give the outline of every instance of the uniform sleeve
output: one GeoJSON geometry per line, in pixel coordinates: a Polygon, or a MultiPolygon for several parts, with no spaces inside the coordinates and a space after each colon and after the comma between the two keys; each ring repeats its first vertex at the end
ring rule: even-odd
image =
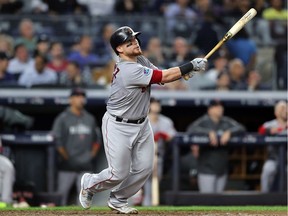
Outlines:
{"type": "Polygon", "coordinates": [[[168,118],[167,118],[165,122],[164,129],[170,137],[174,137],[176,134],[177,133],[172,120],[168,118]]]}
{"type": "Polygon", "coordinates": [[[244,126],[236,121],[230,118],[226,117],[224,117],[225,121],[229,121],[228,122],[230,125],[229,130],[233,136],[234,135],[236,135],[234,134],[245,132],[246,130],[244,126]]]}
{"type": "Polygon", "coordinates": [[[54,122],[53,124],[52,131],[52,136],[53,136],[57,147],[61,147],[60,146],[64,147],[64,141],[63,143],[64,136],[63,138],[64,133],[63,120],[62,116],[58,116],[54,122]]]}
{"type": "Polygon", "coordinates": [[[152,69],[156,70],[160,69],[157,67],[148,60],[145,56],[142,55],[137,57],[137,62],[141,64],[143,66],[145,66],[152,69]]]}
{"type": "Polygon", "coordinates": [[[125,78],[126,85],[129,86],[134,86],[145,87],[149,85],[153,74],[153,69],[143,66],[139,64],[129,64],[131,65],[127,65],[126,71],[130,71],[129,72],[125,78]]]}
{"type": "Polygon", "coordinates": [[[206,119],[204,115],[203,117],[201,117],[194,122],[188,126],[187,132],[190,133],[201,133],[206,134],[208,135],[211,130],[207,125],[205,119],[206,119]]]}

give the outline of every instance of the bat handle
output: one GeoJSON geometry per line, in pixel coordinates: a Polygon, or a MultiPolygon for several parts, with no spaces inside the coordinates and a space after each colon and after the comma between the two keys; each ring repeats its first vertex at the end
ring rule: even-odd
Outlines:
{"type": "MultiPolygon", "coordinates": [[[[225,36],[224,36],[212,50],[207,54],[206,55],[204,58],[207,59],[211,57],[211,55],[215,53],[215,51],[219,49],[219,47],[220,47],[222,46],[224,42],[226,42],[228,38],[225,36]]],[[[188,78],[190,78],[188,74],[185,74],[183,77],[186,81],[190,79],[188,78]]]]}

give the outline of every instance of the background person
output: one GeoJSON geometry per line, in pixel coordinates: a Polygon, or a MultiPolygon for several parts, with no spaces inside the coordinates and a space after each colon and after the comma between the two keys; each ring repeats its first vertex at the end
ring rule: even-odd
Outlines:
{"type": "Polygon", "coordinates": [[[97,126],[93,116],[87,112],[84,108],[86,98],[86,94],[84,90],[79,88],[74,88],[71,92],[70,99],[69,97],[70,106],[55,119],[52,130],[52,133],[55,138],[59,157],[58,188],[58,192],[63,195],[61,205],[67,205],[68,201],[69,191],[76,182],[78,193],[80,190],[80,179],[84,172],[91,171],[93,170],[92,160],[96,156],[100,146],[99,143],[99,139],[96,132],[97,126]]]}
{"type": "MultiPolygon", "coordinates": [[[[274,105],[274,114],[276,118],[272,120],[266,122],[262,125],[259,128],[258,132],[263,135],[287,135],[288,127],[288,123],[287,116],[288,112],[287,108],[287,103],[284,101],[280,101],[274,105]]],[[[279,147],[270,145],[269,147],[268,145],[268,156],[263,166],[261,174],[261,192],[267,193],[272,191],[273,182],[274,182],[278,169],[278,148],[279,147]]]]}
{"type": "MultiPolygon", "coordinates": [[[[224,191],[227,179],[228,173],[228,150],[227,145],[231,137],[232,136],[238,133],[244,132],[245,128],[240,124],[234,120],[224,115],[224,108],[221,102],[216,100],[212,100],[208,107],[207,114],[206,114],[198,119],[190,125],[187,130],[187,133],[200,133],[208,135],[210,140],[210,145],[206,146],[202,146],[198,148],[195,145],[191,146],[191,151],[198,151],[199,149],[198,164],[198,186],[201,193],[220,193],[224,191]]],[[[198,153],[192,152],[194,156],[198,154],[198,153]]]]}

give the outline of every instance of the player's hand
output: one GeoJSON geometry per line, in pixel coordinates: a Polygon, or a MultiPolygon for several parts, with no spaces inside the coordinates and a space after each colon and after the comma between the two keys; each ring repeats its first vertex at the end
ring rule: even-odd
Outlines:
{"type": "Polygon", "coordinates": [[[210,131],[209,133],[210,145],[215,146],[215,148],[218,144],[217,133],[216,135],[215,131],[210,131]]]}
{"type": "Polygon", "coordinates": [[[229,131],[225,131],[222,135],[220,139],[220,145],[226,145],[230,139],[231,137],[231,132],[229,131]]]}
{"type": "Polygon", "coordinates": [[[194,68],[192,72],[194,71],[195,72],[204,72],[206,68],[207,64],[207,59],[203,58],[196,58],[192,60],[191,63],[193,64],[193,68],[194,68]]]}

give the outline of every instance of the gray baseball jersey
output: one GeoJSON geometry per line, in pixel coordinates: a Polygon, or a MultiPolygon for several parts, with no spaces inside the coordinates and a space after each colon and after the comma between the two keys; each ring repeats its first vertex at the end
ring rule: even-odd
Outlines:
{"type": "Polygon", "coordinates": [[[135,123],[122,121],[122,118],[134,120],[147,116],[150,105],[150,82],[153,74],[153,70],[157,68],[141,55],[136,62],[121,61],[116,64],[110,91],[110,96],[107,103],[107,111],[103,117],[102,124],[103,141],[107,160],[109,167],[97,174],[92,174],[86,177],[83,187],[91,190],[97,192],[113,188],[118,185],[120,186],[113,190],[110,195],[110,202],[116,206],[122,206],[127,204],[127,199],[136,193],[140,189],[151,174],[153,169],[154,147],[154,141],[152,129],[148,117],[143,121],[135,123]],[[114,116],[120,117],[120,120],[114,116]]]}
{"type": "Polygon", "coordinates": [[[149,109],[150,93],[151,89],[149,85],[153,72],[153,69],[157,69],[148,59],[143,56],[140,56],[137,63],[125,61],[121,61],[117,63],[113,74],[113,80],[111,86],[110,92],[110,96],[107,103],[107,110],[110,114],[121,117],[131,119],[138,119],[147,116],[149,109]]]}

